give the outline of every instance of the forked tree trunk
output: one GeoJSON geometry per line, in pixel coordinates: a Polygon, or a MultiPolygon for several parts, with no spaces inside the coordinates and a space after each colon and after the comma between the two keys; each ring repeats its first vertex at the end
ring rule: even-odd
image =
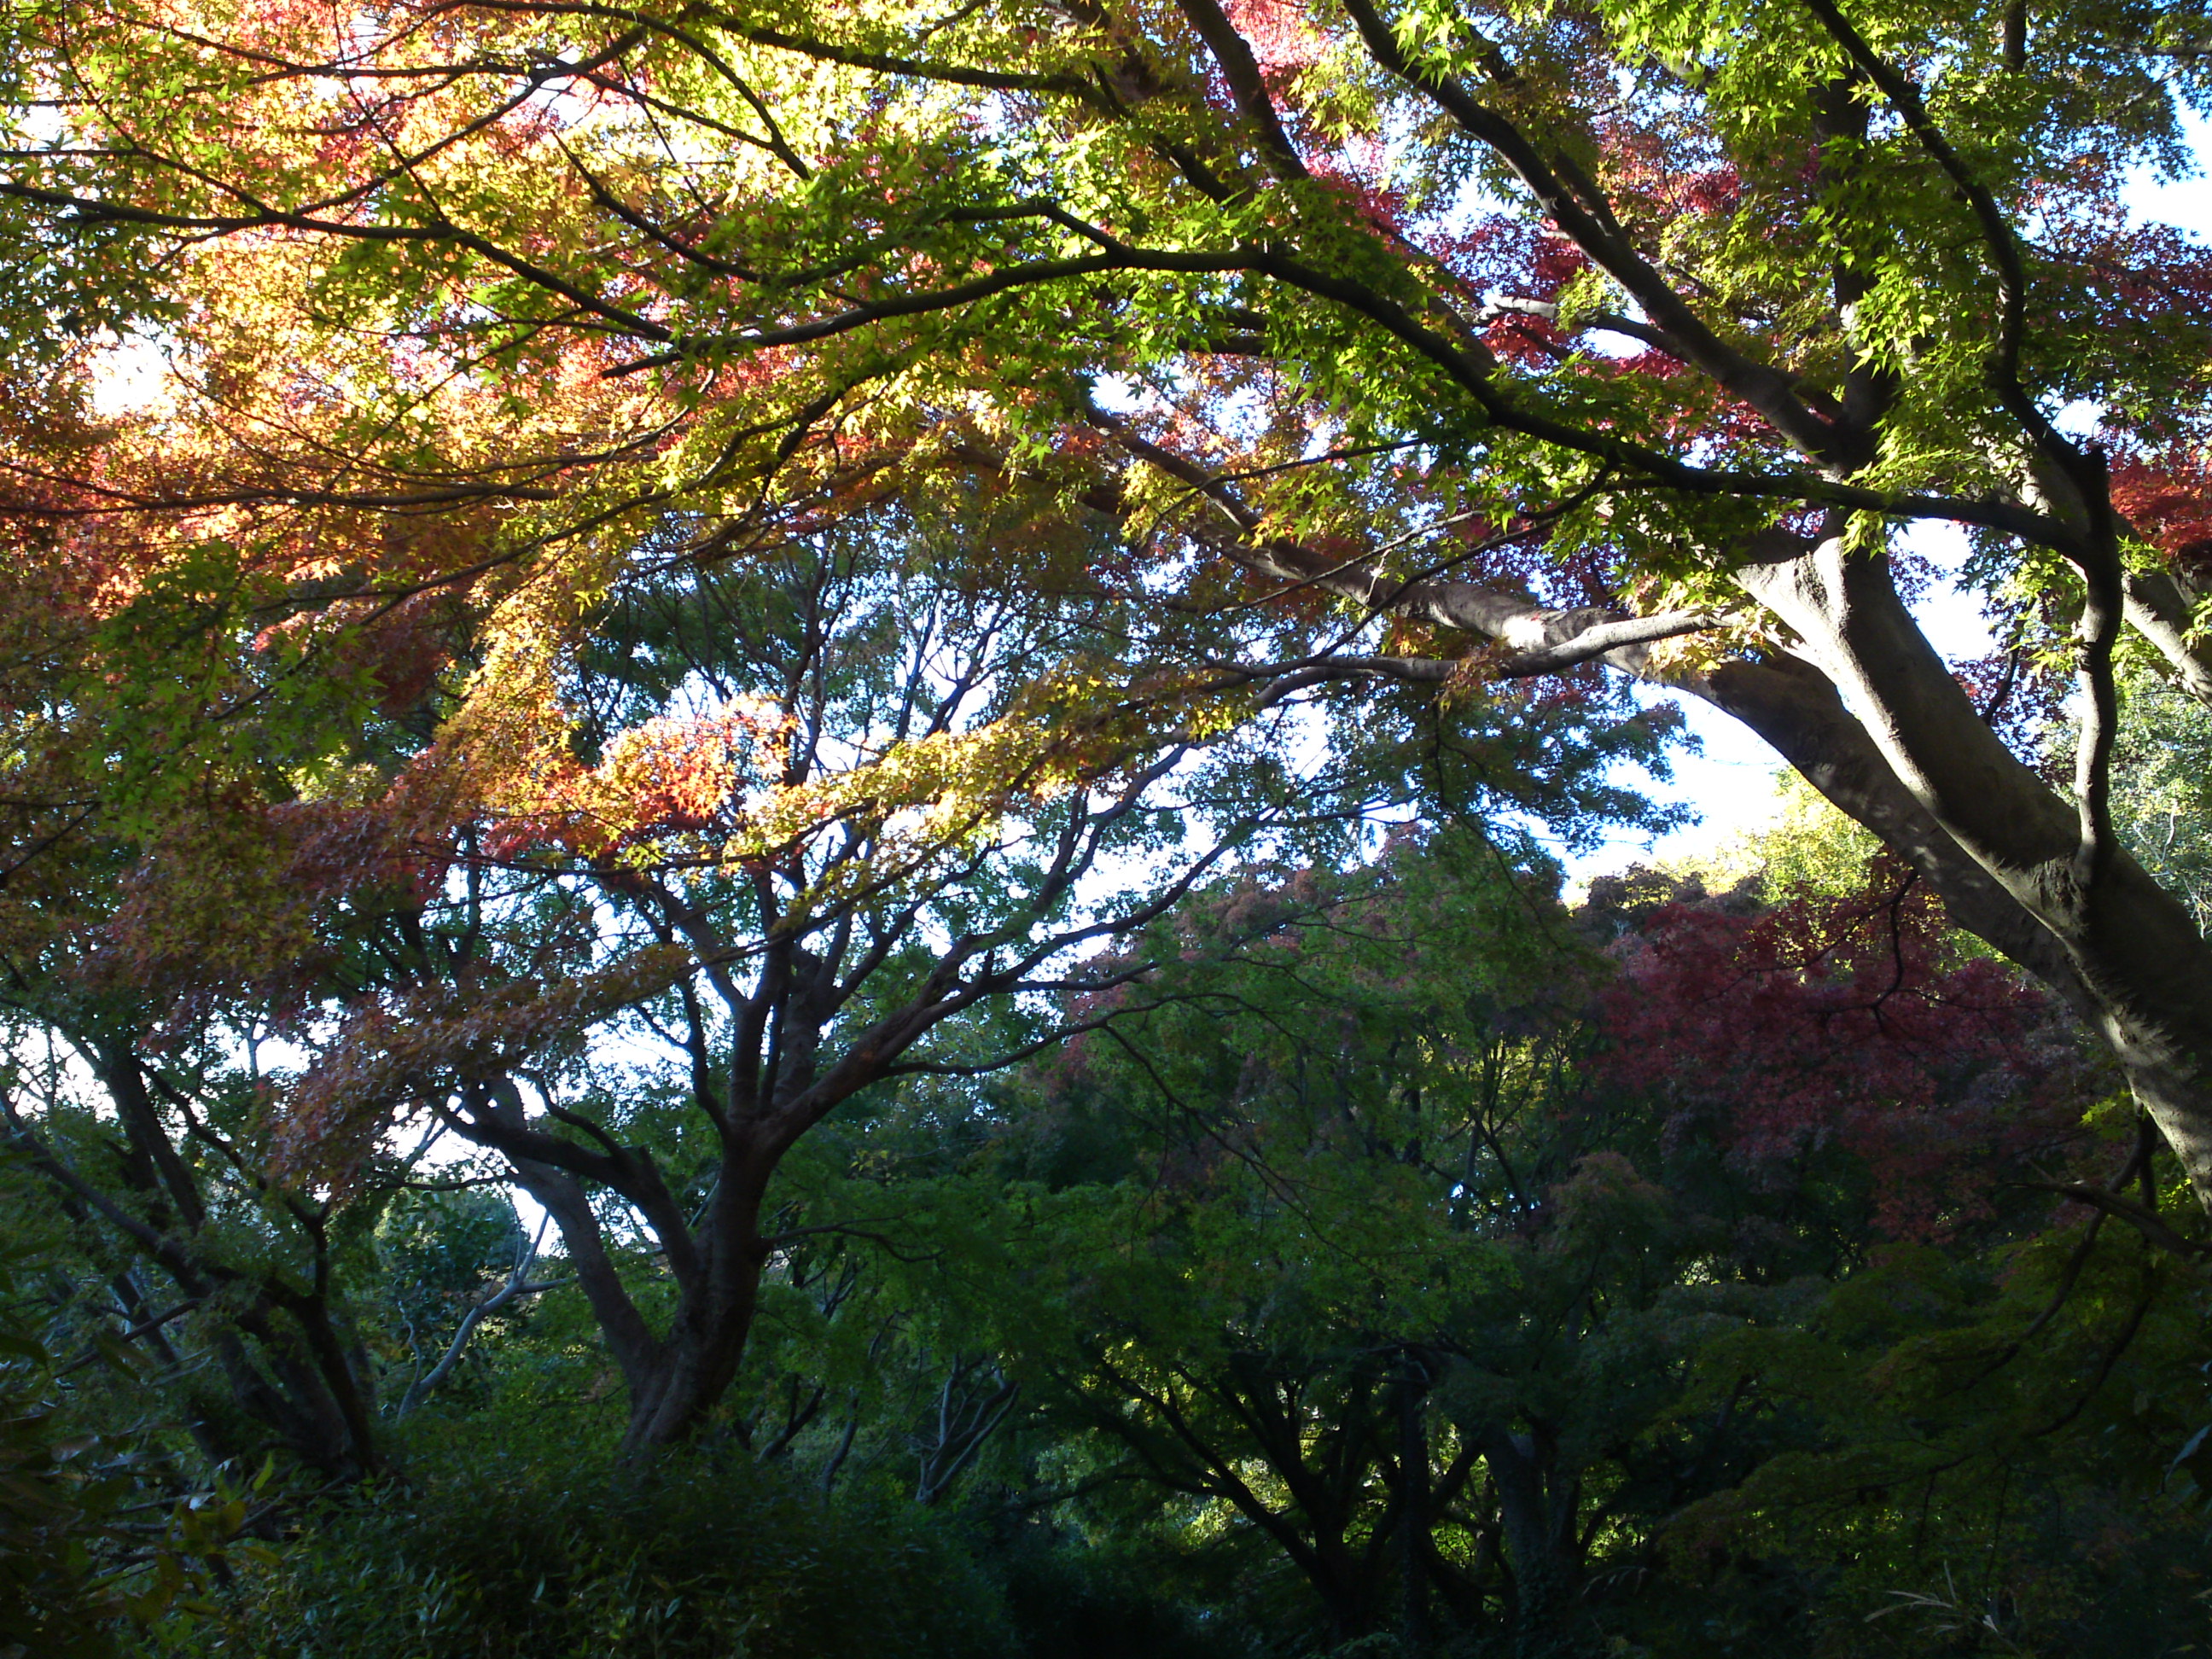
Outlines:
{"type": "Polygon", "coordinates": [[[1837,807],[1872,831],[1930,883],[1956,921],[2057,992],[2110,1044],[2139,1103],[2159,1126],[2208,1210],[2212,1206],[2212,952],[2184,905],[2121,850],[2085,876],[2076,856],[2081,836],[2076,808],[2008,750],[1927,641],[1896,591],[1885,561],[1849,556],[1832,538],[1790,559],[1746,567],[1739,580],[1800,635],[1804,662],[1726,665],[1689,687],[1753,727],[1837,807]]]}
{"type": "MultiPolygon", "coordinates": [[[[2184,906],[2121,850],[2097,860],[2084,877],[2080,810],[2010,752],[1927,640],[1895,589],[1886,557],[1847,556],[1841,537],[1808,538],[1771,528],[1742,549],[1735,582],[1797,635],[1790,650],[1702,669],[1670,669],[1655,662],[1649,642],[1711,623],[1711,617],[1638,618],[1603,608],[1548,609],[1522,595],[1449,576],[1393,580],[1381,568],[1262,535],[1254,514],[1208,539],[1212,550],[1258,580],[1317,588],[1372,608],[1490,640],[1511,653],[1492,667],[1508,677],[1547,673],[1591,661],[1699,696],[1755,731],[1832,803],[1904,859],[1944,901],[1954,920],[2053,990],[2110,1046],[2143,1110],[2157,1123],[2206,1209],[2212,1210],[2212,951],[2184,906]]],[[[2212,652],[2190,641],[2196,598],[2173,576],[2126,577],[2124,617],[2160,653],[2181,690],[2212,707],[2212,652]]],[[[1340,664],[1338,672],[1443,684],[1463,665],[1449,659],[1359,659],[1340,664]]],[[[1238,505],[1205,468],[1132,438],[1123,447],[1232,510],[1238,505]]]]}
{"type": "Polygon", "coordinates": [[[690,1438],[731,1386],[744,1359],[769,1249],[759,1231],[765,1189],[775,1160],[732,1150],[685,1263],[670,1270],[679,1281],[678,1304],[664,1334],[652,1330],[605,1249],[604,1231],[580,1182],[565,1171],[524,1158],[513,1160],[519,1183],[549,1212],[625,1384],[630,1409],[622,1446],[626,1456],[641,1457],[690,1438]]]}
{"type": "Polygon", "coordinates": [[[701,1232],[701,1257],[695,1282],[683,1291],[678,1311],[659,1346],[658,1362],[631,1391],[629,1422],[623,1442],[626,1455],[641,1456],[690,1438],[736,1380],[758,1305],[758,1292],[769,1250],[759,1231],[772,1159],[752,1158],[726,1161],[701,1232]]]}

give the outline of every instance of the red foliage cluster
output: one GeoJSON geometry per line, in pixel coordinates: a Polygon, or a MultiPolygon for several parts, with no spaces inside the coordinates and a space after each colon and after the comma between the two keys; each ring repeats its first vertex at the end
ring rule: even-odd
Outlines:
{"type": "Polygon", "coordinates": [[[1328,45],[1303,8],[1283,0],[1229,0],[1223,11],[1251,49],[1258,69],[1273,93],[1279,96],[1298,71],[1313,65],[1328,45]]]}
{"type": "Polygon", "coordinates": [[[2112,466],[2111,484],[2113,502],[2140,532],[2166,553],[2185,574],[2200,577],[2212,570],[2212,472],[2199,456],[2184,452],[2130,459],[2112,466]]]}
{"type": "Polygon", "coordinates": [[[1813,1156],[1832,1144],[1865,1161],[1876,1187],[1876,1225],[1895,1239],[1938,1238],[1987,1213],[1991,1190],[2033,1155],[2079,1136],[2087,1065],[2048,997],[1990,958],[1959,958],[1937,901],[1882,860],[1863,894],[1844,901],[1801,893],[1767,908],[1704,899],[1673,902],[1653,912],[1615,947],[1622,969],[1601,1000],[1613,1080],[1655,1093],[1672,1107],[1666,1133],[1675,1144],[1697,1133],[1712,1136],[1733,1165],[1777,1190],[1796,1184],[1813,1156]]]}

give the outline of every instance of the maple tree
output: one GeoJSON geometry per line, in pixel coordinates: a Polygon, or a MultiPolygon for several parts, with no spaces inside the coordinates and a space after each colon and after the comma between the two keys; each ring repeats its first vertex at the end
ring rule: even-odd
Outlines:
{"type": "MultiPolygon", "coordinates": [[[[673,550],[741,546],[763,522],[869,485],[927,494],[979,477],[1028,492],[1039,512],[1118,525],[1121,597],[1212,611],[1224,629],[1170,665],[1186,697],[1352,677],[1433,685],[1605,666],[1700,696],[1746,723],[1920,875],[1956,919],[2063,995],[2104,1035],[2201,1191],[2212,1188],[2212,961],[2186,908],[2130,854],[2110,802],[2124,658],[2202,700],[2212,672],[2198,643],[2208,265],[2202,246],[2129,210],[2130,170],[2183,165],[2178,121],[2205,97],[2199,18],[2102,5],[1689,7],[1659,0],[1572,8],[1287,4],[786,6],[435,0],[345,9],[143,1],[18,9],[6,228],[18,264],[131,271],[138,296],[104,315],[155,314],[190,396],[101,483],[112,521],[177,507],[155,543],[292,593],[292,649],[348,631],[385,656],[437,655],[441,597],[492,611],[513,672],[659,534],[673,550]],[[2014,662],[1978,702],[1914,621],[1912,529],[1962,525],[2014,662]],[[2008,743],[2003,696],[2037,676],[2078,684],[2082,729],[2070,784],[2008,743]]],[[[449,751],[507,729],[457,714],[449,751]]]]}
{"type": "MultiPolygon", "coordinates": [[[[475,676],[489,689],[426,726],[443,692],[415,687],[312,765],[245,768],[212,805],[184,796],[99,908],[56,906],[46,926],[93,959],[62,965],[64,986],[100,963],[143,997],[131,1042],[158,1048],[199,1010],[296,1045],[301,1059],[260,1073],[246,1170],[274,1164],[270,1199],[317,1229],[350,1197],[391,1188],[397,1123],[474,1146],[543,1207],[629,1399],[629,1443],[639,1450],[687,1438],[704,1425],[737,1378],[766,1280],[800,1274],[817,1228],[775,1182],[793,1147],[856,1096],[902,1077],[983,1073],[1118,1014],[1113,992],[1145,969],[1084,953],[1158,915],[1210,871],[1281,846],[1353,848],[1376,810],[1398,811],[1428,773],[1559,816],[1614,816],[1625,799],[1601,775],[1615,755],[1650,754],[1649,723],[1608,724],[1601,707],[1564,706],[1540,722],[1548,754],[1518,754],[1530,726],[1487,702],[1369,708],[1372,742],[1346,765],[1286,773],[1296,709],[1208,720],[1203,700],[1161,698],[1052,719],[1058,702],[1081,694],[1099,635],[1127,647],[1146,627],[1085,593],[1039,589],[1034,564],[990,573],[932,557],[938,528],[896,503],[723,562],[684,559],[623,585],[569,647],[518,668],[513,636],[489,629],[475,676]],[[1056,1018],[978,1016],[1077,987],[1092,1001],[1056,1018]],[[249,926],[228,927],[216,904],[252,897],[249,926]],[[1479,763],[1486,728],[1512,759],[1479,763]]],[[[202,1218],[139,1223],[149,1248],[197,1248],[202,1218]]],[[[356,1379],[358,1462],[374,1462],[373,1386],[356,1379]]],[[[83,1196],[90,1186],[51,1158],[39,1166],[83,1196]]],[[[144,1127],[159,1153],[165,1109],[149,1102],[144,1127]]],[[[58,854],[34,866],[41,883],[64,870],[58,854]]],[[[184,1103],[181,1133],[206,1137],[184,1103]]]]}
{"type": "MultiPolygon", "coordinates": [[[[373,1203],[348,1216],[325,1195],[294,1188],[271,1172],[271,1130],[256,1061],[269,1030],[256,1011],[176,999],[135,977],[101,921],[117,905],[115,849],[73,841],[16,873],[0,903],[0,1132],[9,1150],[9,1193],[43,1254],[58,1249],[86,1263],[93,1285],[70,1335],[141,1355],[143,1364],[180,1380],[178,1404],[195,1450],[211,1465],[250,1462],[272,1446],[326,1479],[356,1479],[381,1467],[372,1371],[354,1301],[360,1235],[374,1220],[373,1203]]],[[[395,1158],[380,1174],[404,1179],[395,1158]]]]}
{"type": "MultiPolygon", "coordinates": [[[[1603,994],[1613,1052],[1605,1069],[1624,1083],[1656,1088],[1671,1105],[1678,1130],[1711,1115],[1733,1160],[1778,1179],[1796,1158],[1834,1139],[1875,1172],[1877,1214],[1893,1236],[1919,1238],[1969,1225],[1990,1194],[1968,1174],[1978,1164],[2016,1167],[2037,1149],[2062,1147],[2088,1095],[2065,1027],[2040,993],[1986,957],[1957,960],[1940,910],[1912,877],[1882,861],[1868,872],[1859,890],[1841,896],[1799,891],[1759,909],[1692,902],[1661,906],[1621,942],[1624,971],[1603,994]]],[[[1634,878],[1597,883],[1592,902],[1614,902],[1634,878]]]]}

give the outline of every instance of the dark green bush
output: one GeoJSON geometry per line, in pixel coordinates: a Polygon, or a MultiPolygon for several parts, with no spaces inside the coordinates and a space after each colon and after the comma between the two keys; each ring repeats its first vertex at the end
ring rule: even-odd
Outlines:
{"type": "Polygon", "coordinates": [[[644,1474],[591,1458],[557,1470],[542,1457],[463,1468],[333,1504],[264,1563],[242,1566],[216,1617],[168,1630],[148,1651],[178,1656],[252,1656],[252,1659],[476,1659],[524,1654],[544,1659],[878,1659],[908,1653],[935,1659],[998,1659],[1012,1644],[1000,1596],[945,1530],[909,1507],[856,1495],[830,1501],[807,1482],[742,1458],[698,1454],[644,1474]]]}
{"type": "Polygon", "coordinates": [[[1018,1640],[1018,1651],[1031,1659],[1255,1659],[1264,1650],[1260,1638],[1245,1620],[1194,1607],[1160,1569],[1166,1564],[1127,1550],[1086,1548],[1061,1539],[1018,1535],[993,1554],[1018,1640]]]}

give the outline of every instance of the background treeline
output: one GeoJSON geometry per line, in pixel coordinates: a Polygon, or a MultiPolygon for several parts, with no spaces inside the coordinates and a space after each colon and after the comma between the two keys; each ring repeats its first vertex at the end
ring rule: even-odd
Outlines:
{"type": "MultiPolygon", "coordinates": [[[[737,1379],[684,1443],[644,1455],[625,1437],[624,1385],[575,1264],[496,1162],[394,1142],[324,1197],[268,1176],[264,1080],[206,1030],[121,1055],[100,1049],[95,997],[16,1029],[4,1211],[11,1261],[4,1504],[15,1651],[187,1655],[996,1655],[2165,1654],[2207,1650],[2205,1292],[2176,1173],[2063,1013],[1956,938],[1912,884],[1808,803],[1717,876],[1634,872],[1568,902],[1543,858],[1468,820],[1202,884],[1087,961],[1096,985],[997,1007],[933,1047],[938,1063],[860,1092],[795,1147],[778,1173],[753,1331],[737,1379]],[[1003,1066],[958,1062],[1082,1027],[1003,1066]]],[[[640,998],[622,1035],[540,1062],[570,1068],[582,1133],[702,1170],[694,1078],[648,1049],[685,1019],[681,988],[640,998]]],[[[679,1299],[663,1244],[602,1198],[608,1265],[652,1316],[679,1299]]]]}

